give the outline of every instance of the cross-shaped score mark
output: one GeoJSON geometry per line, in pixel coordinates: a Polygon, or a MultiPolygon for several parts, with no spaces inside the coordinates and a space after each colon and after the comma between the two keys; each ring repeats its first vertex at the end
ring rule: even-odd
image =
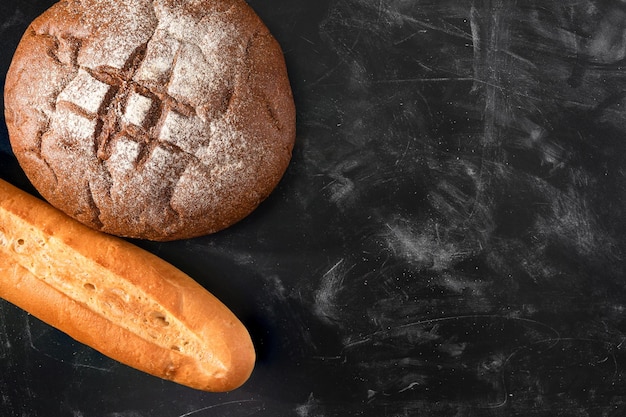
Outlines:
{"type": "Polygon", "coordinates": [[[172,152],[172,146],[185,153],[193,154],[198,146],[198,137],[208,140],[204,124],[196,115],[193,106],[171,96],[168,91],[176,70],[178,54],[184,46],[178,42],[175,47],[170,40],[155,43],[155,51],[151,52],[144,46],[137,49],[123,69],[105,67],[93,68],[79,67],[76,75],[57,97],[57,116],[51,126],[69,146],[88,152],[90,157],[107,160],[113,157],[114,160],[128,159],[135,164],[140,155],[151,157],[155,147],[166,147],[161,151],[172,152]],[[154,56],[165,51],[170,55],[154,56]],[[141,151],[148,146],[149,152],[141,151]],[[109,146],[112,139],[115,146],[109,146]],[[67,123],[59,123],[60,118],[67,123]],[[123,154],[114,156],[115,152],[123,154]]]}

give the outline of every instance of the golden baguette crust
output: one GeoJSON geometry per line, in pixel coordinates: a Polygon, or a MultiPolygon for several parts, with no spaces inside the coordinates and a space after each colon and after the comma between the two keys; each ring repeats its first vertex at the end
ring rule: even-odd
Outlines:
{"type": "Polygon", "coordinates": [[[38,199],[0,180],[0,296],[81,342],[120,362],[150,374],[201,390],[220,392],[237,388],[249,378],[255,363],[255,353],[248,331],[227,307],[186,274],[154,255],[121,239],[92,230],[38,199]]]}

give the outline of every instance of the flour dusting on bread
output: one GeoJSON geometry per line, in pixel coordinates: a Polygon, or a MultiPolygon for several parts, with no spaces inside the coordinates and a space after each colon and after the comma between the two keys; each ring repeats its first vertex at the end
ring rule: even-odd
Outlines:
{"type": "Polygon", "coordinates": [[[271,193],[286,170],[295,139],[295,111],[282,51],[265,26],[243,0],[201,0],[182,2],[175,0],[86,0],[59,2],[35,21],[20,43],[7,77],[6,102],[11,143],[22,167],[40,193],[52,204],[90,227],[121,236],[159,240],[186,238],[219,231],[248,215],[271,193]]]}

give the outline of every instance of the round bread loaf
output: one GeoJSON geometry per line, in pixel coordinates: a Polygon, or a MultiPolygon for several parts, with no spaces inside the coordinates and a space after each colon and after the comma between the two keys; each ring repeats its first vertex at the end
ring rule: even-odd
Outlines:
{"type": "Polygon", "coordinates": [[[242,219],[257,207],[276,186],[288,166],[295,138],[295,109],[282,51],[262,21],[243,0],[67,0],[56,3],[31,24],[21,41],[14,56],[5,84],[5,114],[13,150],[26,175],[44,198],[70,216],[91,227],[117,236],[164,241],[193,237],[218,231],[242,219]]]}

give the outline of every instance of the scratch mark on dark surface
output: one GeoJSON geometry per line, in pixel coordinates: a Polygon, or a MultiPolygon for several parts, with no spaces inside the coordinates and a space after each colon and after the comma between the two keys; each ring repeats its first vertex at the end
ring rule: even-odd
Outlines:
{"type": "MultiPolygon", "coordinates": [[[[180,415],[179,417],[187,417],[199,415],[204,413],[204,412],[218,408],[227,408],[233,406],[244,407],[248,408],[250,404],[259,402],[254,400],[237,400],[215,404],[194,410],[180,415]]],[[[225,410],[224,413],[229,411],[225,410]]]]}

